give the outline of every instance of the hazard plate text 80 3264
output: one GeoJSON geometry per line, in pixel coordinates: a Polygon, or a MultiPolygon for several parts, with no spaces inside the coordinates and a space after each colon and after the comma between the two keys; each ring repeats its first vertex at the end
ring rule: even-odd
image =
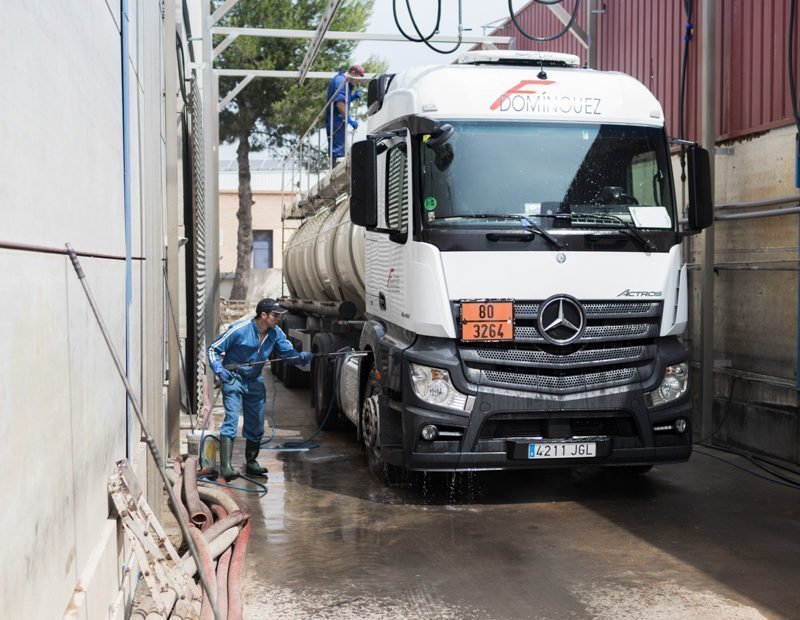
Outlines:
{"type": "Polygon", "coordinates": [[[513,300],[484,300],[482,301],[461,301],[461,332],[460,336],[463,341],[501,341],[514,340],[514,311],[513,300]]]}

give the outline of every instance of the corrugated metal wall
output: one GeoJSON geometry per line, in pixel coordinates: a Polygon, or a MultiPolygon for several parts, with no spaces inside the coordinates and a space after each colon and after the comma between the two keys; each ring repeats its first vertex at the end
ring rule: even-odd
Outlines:
{"type": "MultiPolygon", "coordinates": [[[[717,140],[725,140],[792,123],[787,70],[787,47],[789,0],[720,0],[717,4],[717,95],[717,140]]],[[[685,19],[683,0],[584,0],[580,5],[576,25],[587,31],[587,2],[592,2],[597,12],[597,69],[621,71],[633,75],[651,89],[662,103],[668,123],[667,129],[673,135],[679,135],[679,113],[678,106],[685,19]]],[[[700,77],[699,63],[702,29],[700,17],[702,0],[695,0],[693,15],[695,35],[690,46],[687,80],[686,138],[698,139],[697,122],[699,103],[696,99],[700,77]]],[[[536,42],[523,37],[510,21],[494,34],[516,37],[516,48],[556,51],[577,54],[585,63],[587,56],[586,50],[570,33],[552,42],[536,42]]],[[[518,12],[517,22],[532,35],[545,36],[558,32],[563,26],[546,6],[530,2],[518,12]]],[[[570,12],[574,9],[574,0],[564,0],[563,7],[570,12]]]]}
{"type": "Polygon", "coordinates": [[[191,364],[193,411],[199,412],[203,410],[205,390],[204,382],[206,363],[206,298],[207,294],[206,211],[204,140],[202,97],[197,82],[193,80],[190,95],[192,178],[192,243],[190,260],[192,264],[192,283],[186,288],[190,296],[187,300],[190,315],[194,319],[192,325],[188,326],[187,343],[187,364],[191,364]]]}

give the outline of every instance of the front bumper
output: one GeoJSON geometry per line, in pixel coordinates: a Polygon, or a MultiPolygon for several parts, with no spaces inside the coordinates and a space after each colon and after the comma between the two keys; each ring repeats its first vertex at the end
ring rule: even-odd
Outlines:
{"type": "MultiPolygon", "coordinates": [[[[403,401],[386,402],[383,440],[387,461],[413,470],[432,471],[508,470],[598,465],[607,466],[644,465],[685,461],[691,456],[692,408],[689,392],[674,403],[649,411],[645,405],[644,393],[661,379],[598,390],[559,395],[476,385],[468,382],[456,363],[446,365],[457,388],[474,396],[475,400],[471,413],[438,410],[417,399],[406,383],[403,401]],[[541,459],[528,459],[527,446],[542,442],[594,442],[597,454],[592,457],[541,459]],[[432,424],[444,432],[436,440],[426,441],[420,437],[421,427],[432,424]],[[670,427],[679,419],[686,420],[686,428],[680,433],[670,427]]],[[[438,367],[445,367],[438,355],[413,354],[406,360],[438,367]]]]}
{"type": "MultiPolygon", "coordinates": [[[[654,426],[681,418],[691,420],[691,403],[665,409],[656,415],[643,414],[622,410],[614,411],[616,419],[629,416],[636,426],[635,435],[575,435],[551,430],[571,428],[573,420],[581,425],[598,415],[595,411],[561,408],[494,411],[490,400],[481,400],[492,408],[482,411],[475,411],[467,418],[458,415],[432,411],[417,407],[407,407],[401,412],[390,410],[389,415],[402,415],[403,438],[402,447],[402,460],[391,459],[411,470],[434,470],[449,471],[490,469],[523,469],[596,465],[648,465],[658,463],[687,461],[691,454],[691,425],[682,433],[657,433],[652,430],[654,426]],[[591,441],[596,443],[597,453],[596,457],[538,460],[526,458],[519,447],[542,440],[551,441],[591,441]],[[487,426],[494,422],[495,412],[505,416],[518,415],[546,430],[540,435],[515,434],[507,437],[496,437],[488,435],[487,426]],[[448,429],[463,429],[462,437],[426,442],[420,439],[420,429],[429,423],[448,429]]],[[[599,399],[597,409],[604,409],[604,399],[599,399]]],[[[606,409],[600,416],[610,418],[606,409]]]]}

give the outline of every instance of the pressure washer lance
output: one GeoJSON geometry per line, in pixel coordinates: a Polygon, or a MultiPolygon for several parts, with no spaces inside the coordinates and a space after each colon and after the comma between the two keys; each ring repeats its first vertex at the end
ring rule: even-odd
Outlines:
{"type": "MultiPolygon", "coordinates": [[[[289,358],[278,358],[271,360],[267,360],[228,365],[223,366],[228,370],[235,370],[239,368],[260,365],[270,366],[275,363],[282,362],[288,362],[298,358],[294,357],[289,358]]],[[[314,354],[314,357],[332,357],[344,355],[349,355],[353,357],[363,357],[370,354],[367,352],[356,352],[344,351],[346,352],[325,353],[314,354]]]]}

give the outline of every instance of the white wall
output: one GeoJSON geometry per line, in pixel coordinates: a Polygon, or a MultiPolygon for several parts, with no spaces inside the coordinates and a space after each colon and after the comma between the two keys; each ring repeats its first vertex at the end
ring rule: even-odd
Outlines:
{"type": "MultiPolygon", "coordinates": [[[[143,486],[148,478],[138,425],[126,423],[125,393],[77,277],[65,255],[0,249],[0,343],[0,424],[4,446],[0,453],[0,494],[8,503],[0,513],[0,530],[5,532],[0,570],[0,618],[56,618],[69,612],[79,618],[124,617],[124,602],[137,569],[126,580],[121,576],[131,553],[110,512],[106,484],[117,460],[129,457],[143,486]],[[86,594],[73,597],[79,584],[86,594]]],[[[46,2],[4,2],[0,35],[0,241],[62,248],[68,241],[79,251],[124,255],[123,163],[120,13],[118,1],[46,2]]],[[[146,257],[133,265],[133,296],[130,312],[130,378],[142,402],[162,402],[162,305],[163,126],[161,19],[159,3],[130,0],[130,120],[133,255],[146,257]]],[[[125,359],[125,261],[83,257],[81,263],[115,345],[125,359]]],[[[163,424],[163,408],[147,414],[163,424]]]]}

